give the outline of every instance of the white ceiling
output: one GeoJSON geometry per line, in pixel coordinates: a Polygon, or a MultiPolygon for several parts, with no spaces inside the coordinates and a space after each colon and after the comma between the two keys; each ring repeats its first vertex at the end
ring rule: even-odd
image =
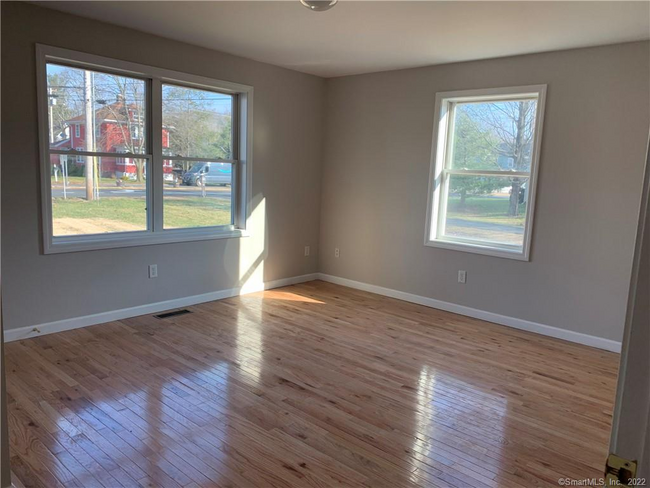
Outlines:
{"type": "Polygon", "coordinates": [[[36,2],[44,6],[72,13],[316,75],[330,77],[512,55],[640,40],[650,38],[650,3],[646,1],[580,2],[557,2],[365,1],[340,0],[338,5],[328,12],[312,12],[300,5],[298,0],[284,1],[242,1],[174,2],[128,1],[36,2]]]}

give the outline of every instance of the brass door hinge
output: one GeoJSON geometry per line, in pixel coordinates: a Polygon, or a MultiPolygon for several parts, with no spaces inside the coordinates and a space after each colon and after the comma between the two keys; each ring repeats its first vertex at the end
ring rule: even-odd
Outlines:
{"type": "Polygon", "coordinates": [[[614,454],[610,454],[607,460],[605,474],[605,487],[631,487],[636,486],[637,461],[628,460],[620,457],[614,454]]]}

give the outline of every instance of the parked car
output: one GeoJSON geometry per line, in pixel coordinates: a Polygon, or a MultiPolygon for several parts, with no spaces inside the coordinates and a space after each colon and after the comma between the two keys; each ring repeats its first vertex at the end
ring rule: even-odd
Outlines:
{"type": "Polygon", "coordinates": [[[194,164],[183,176],[183,184],[191,186],[201,186],[201,179],[203,179],[206,186],[222,186],[231,185],[232,177],[232,165],[228,163],[206,162],[200,162],[194,164]]]}

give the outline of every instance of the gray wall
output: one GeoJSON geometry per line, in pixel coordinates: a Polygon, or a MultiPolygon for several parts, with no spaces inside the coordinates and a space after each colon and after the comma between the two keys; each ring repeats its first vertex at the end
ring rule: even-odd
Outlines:
{"type": "Polygon", "coordinates": [[[328,81],[325,155],[322,184],[320,266],[321,272],[613,340],[621,341],[637,221],[649,120],[649,44],[644,42],[514,57],[339,78],[328,81]],[[548,83],[548,90],[530,263],[423,246],[435,92],[442,91],[524,85],[548,83]],[[457,270],[468,270],[467,284],[457,284],[457,270]],[[334,258],[334,247],[340,247],[340,258],[334,258]]]}
{"type": "Polygon", "coordinates": [[[2,233],[4,237],[2,259],[5,329],[9,329],[240,286],[253,268],[267,281],[309,273],[317,271],[321,161],[321,126],[323,118],[324,80],[319,78],[134,31],[21,3],[2,2],[2,233]],[[251,237],[247,238],[50,255],[41,254],[39,171],[35,71],[35,43],[47,44],[254,86],[254,155],[253,198],[256,209],[251,237]],[[147,264],[158,263],[159,278],[152,280],[147,279],[147,264]],[[311,245],[312,257],[304,258],[304,245],[311,245]]]}
{"type": "Polygon", "coordinates": [[[649,43],[634,43],[324,80],[307,75],[146,34],[21,3],[2,2],[2,72],[12,74],[2,79],[2,229],[6,237],[2,247],[5,328],[9,329],[236,287],[247,281],[269,281],[318,271],[614,340],[621,340],[641,184],[642,166],[649,119],[649,43]],[[255,86],[253,201],[252,237],[247,238],[50,255],[41,254],[39,177],[34,48],[38,42],[255,86]],[[425,247],[423,242],[434,98],[436,91],[547,83],[548,92],[531,263],[425,247]],[[147,264],[159,265],[159,279],[147,279],[147,264]],[[468,284],[456,283],[458,269],[468,270],[468,284]],[[303,257],[304,245],[311,245],[312,257],[303,257]],[[341,258],[333,258],[336,245],[341,248],[341,258]]]}

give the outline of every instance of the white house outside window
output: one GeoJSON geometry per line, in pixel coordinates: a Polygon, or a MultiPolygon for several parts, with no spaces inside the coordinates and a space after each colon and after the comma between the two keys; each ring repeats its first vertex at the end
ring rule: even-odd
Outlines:
{"type": "Polygon", "coordinates": [[[37,47],[38,71],[39,123],[41,137],[44,251],[49,253],[242,236],[246,226],[251,168],[252,87],[41,45],[37,47]],[[218,178],[202,178],[199,190],[194,175],[207,165],[219,170],[218,178]],[[77,158],[67,158],[62,179],[54,178],[54,167],[71,151],[77,158]],[[69,136],[73,125],[75,136],[74,146],[69,136]],[[57,104],[50,104],[47,97],[56,97],[57,104]]]}
{"type": "Polygon", "coordinates": [[[431,246],[526,260],[529,256],[546,85],[439,93],[436,99],[429,198],[425,244],[431,246]]]}

